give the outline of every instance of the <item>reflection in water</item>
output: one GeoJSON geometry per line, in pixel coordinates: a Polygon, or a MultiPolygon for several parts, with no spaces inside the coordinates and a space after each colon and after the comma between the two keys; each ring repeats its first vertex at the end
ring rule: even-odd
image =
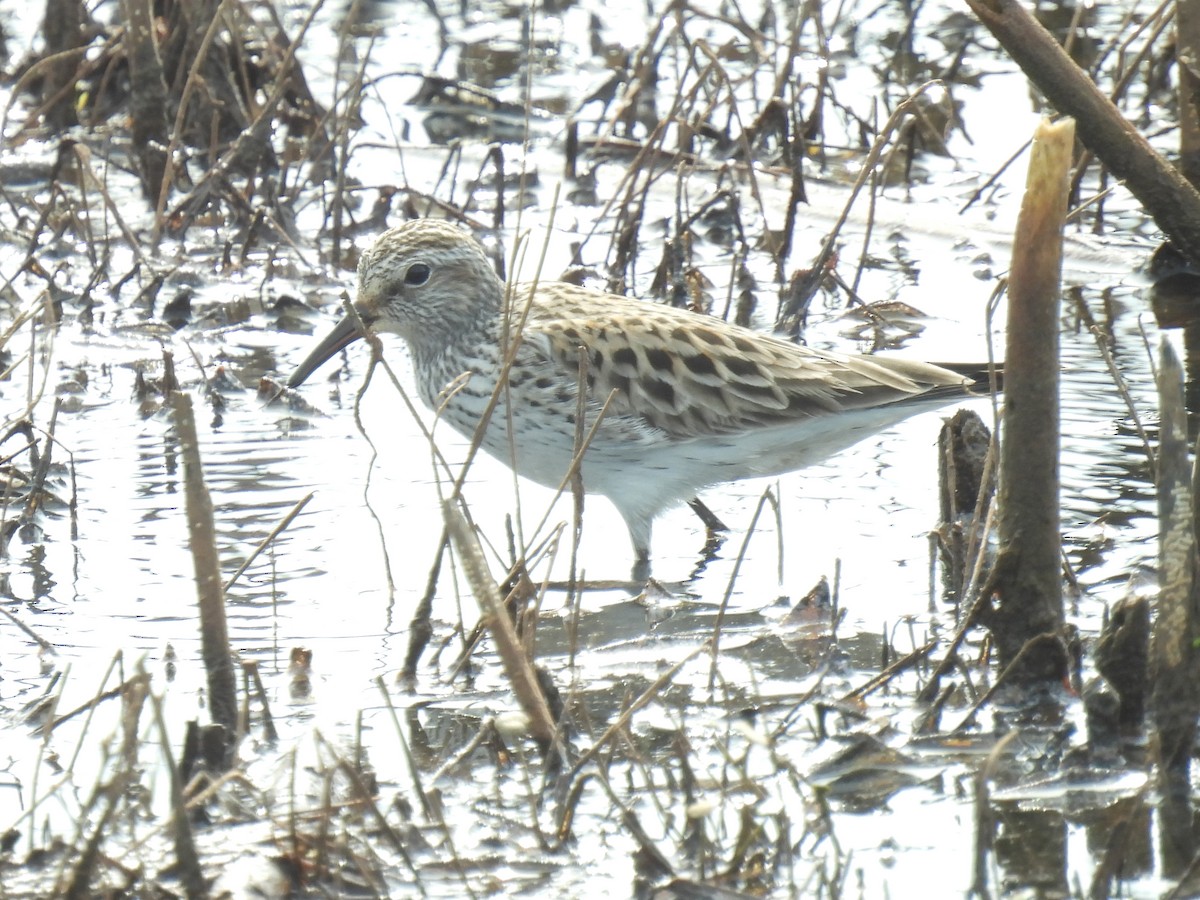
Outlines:
{"type": "MultiPolygon", "coordinates": [[[[360,411],[371,446],[357,432],[352,398],[365,366],[365,349],[348,355],[341,382],[306,393],[319,414],[263,405],[256,392],[260,377],[289,370],[310,343],[286,304],[265,302],[268,291],[332,309],[353,276],[323,269],[305,249],[247,258],[239,271],[212,260],[190,299],[190,318],[175,335],[145,329],[146,303],[123,307],[119,296],[96,300],[85,322],[66,303],[53,354],[71,366],[71,403],[59,417],[57,440],[70,452],[78,487],[78,537],[65,516],[44,516],[36,540],[3,562],[0,589],[70,672],[64,706],[87,702],[119,649],[122,665],[173,673],[167,690],[173,716],[194,717],[201,692],[194,618],[195,591],[179,492],[176,442],[168,420],[143,413],[134,396],[137,364],[156,372],[162,340],[174,350],[181,382],[201,398],[214,378],[224,404],[203,426],[201,453],[215,508],[223,571],[231,574],[302,496],[315,491],[313,502],[239,581],[230,598],[230,636],[238,653],[257,662],[293,737],[308,728],[346,736],[358,709],[388,793],[404,802],[408,779],[391,718],[372,679],[393,674],[401,658],[408,618],[428,579],[440,531],[439,494],[428,447],[384,378],[377,378],[360,411]],[[237,303],[236,323],[215,328],[205,314],[237,303]],[[214,377],[223,364],[245,390],[214,377]]],[[[549,595],[537,641],[541,658],[579,702],[581,742],[607,728],[660,673],[712,634],[727,591],[717,691],[708,689],[709,660],[697,660],[635,723],[628,741],[676,765],[664,770],[699,794],[716,782],[746,786],[737,809],[804,810],[799,791],[767,797],[757,776],[782,760],[803,780],[818,725],[803,702],[817,686],[831,697],[847,696],[890,648],[910,649],[945,623],[928,609],[927,531],[936,522],[935,443],[942,413],[915,418],[801,473],[718,488],[704,497],[735,535],[698,566],[704,535],[686,508],[662,520],[654,568],[664,581],[688,585],[657,597],[651,610],[618,590],[581,597],[576,641],[561,594],[549,595]],[[839,639],[783,619],[779,596],[797,597],[841,567],[839,639]],[[752,705],[787,732],[777,748],[734,739],[729,717],[752,705]],[[780,523],[763,516],[735,582],[733,563],[760,497],[769,487],[780,500],[780,523]],[[719,748],[698,761],[685,744],[697,735],[719,748]]],[[[1069,559],[1087,591],[1078,618],[1086,629],[1156,550],[1153,490],[1140,439],[1086,327],[1063,335],[1063,515],[1069,559]]],[[[862,295],[891,298],[930,316],[905,350],[923,358],[976,361],[986,357],[980,337],[987,287],[975,278],[990,233],[985,216],[946,223],[947,186],[917,184],[891,207],[890,259],[863,271],[862,295]]],[[[443,25],[412,5],[379,3],[359,8],[388,26],[375,48],[387,71],[363,94],[364,114],[376,131],[350,154],[363,181],[433,185],[468,156],[399,146],[393,133],[418,135],[428,110],[412,109],[418,69],[437,70],[447,47],[432,37],[443,25]]],[[[882,862],[889,885],[927,884],[929,870],[970,859],[969,810],[952,791],[904,790],[866,817],[846,813],[840,839],[862,860],[882,862]],[[954,826],[921,844],[937,817],[954,826]],[[893,858],[897,832],[915,845],[893,858]]],[[[508,687],[492,665],[447,684],[444,661],[423,668],[414,696],[396,695],[402,732],[424,772],[469,741],[482,719],[509,708],[508,687]]],[[[1090,272],[1076,298],[1105,335],[1149,428],[1156,403],[1139,320],[1143,299],[1126,286],[1096,287],[1090,272]]],[[[549,510],[551,522],[570,521],[570,506],[481,459],[468,477],[464,495],[491,546],[505,548],[509,517],[529,529],[549,510]]],[[[733,264],[731,239],[744,225],[688,236],[716,300],[758,282],[758,326],[766,327],[775,272],[756,253],[733,264]]],[[[1066,819],[1052,815],[1002,824],[1041,839],[998,847],[998,861],[1019,879],[1065,890],[1066,819]],[[1032,880],[1022,868],[1038,849],[1047,851],[1032,880]]],[[[1009,154],[1017,106],[1010,95],[982,104],[966,90],[956,95],[977,145],[956,144],[957,180],[988,168],[974,153],[1009,154]]],[[[578,255],[592,265],[603,255],[587,237],[612,230],[597,207],[560,205],[545,270],[557,275],[578,255]]],[[[610,549],[620,521],[603,501],[587,502],[580,567],[591,578],[627,572],[629,560],[610,549]]],[[[589,810],[601,839],[583,842],[575,878],[627,890],[629,877],[611,864],[634,852],[607,830],[608,804],[589,810]]],[[[745,187],[722,165],[716,178],[689,168],[686,190],[646,191],[646,222],[669,222],[684,204],[745,187]]],[[[436,601],[435,626],[451,660],[477,614],[448,563],[436,601]]],[[[19,636],[19,651],[0,655],[0,687],[7,710],[45,689],[30,640],[19,636]]],[[[809,341],[861,350],[877,337],[819,302],[810,310],[809,341]]],[[[822,712],[828,721],[867,718],[886,739],[907,732],[911,706],[872,699],[876,706],[836,705],[822,712]]],[[[840,199],[835,186],[813,183],[813,199],[792,236],[798,249],[817,246],[831,219],[818,194],[840,199]]],[[[561,109],[575,109],[581,76],[608,79],[611,73],[558,65],[544,83],[561,109]]],[[[514,156],[491,157],[547,174],[563,171],[557,135],[514,156]]],[[[761,171],[761,232],[780,227],[788,196],[773,172],[761,171]]],[[[548,179],[528,179],[524,225],[540,237],[554,196],[548,179]]],[[[495,817],[495,802],[469,781],[437,784],[450,801],[495,817]]],[[[963,794],[975,761],[945,758],[917,773],[924,782],[949,772],[963,794]]],[[[629,159],[598,162],[586,176],[604,198],[623,177],[629,159]]],[[[642,288],[652,279],[661,236],[651,227],[630,283],[642,288]]],[[[438,444],[453,461],[465,457],[465,444],[441,430],[438,444]]],[[[19,371],[1,386],[14,407],[28,390],[19,371]]],[[[719,818],[683,822],[682,810],[670,828],[728,828],[719,818]]],[[[300,212],[301,233],[321,233],[320,211],[300,212]]],[[[630,803],[658,801],[634,772],[630,803]]],[[[399,344],[389,342],[384,353],[407,384],[399,344]]],[[[526,127],[485,110],[481,127],[526,127]]],[[[200,269],[194,248],[163,248],[200,269]]],[[[499,769],[500,751],[491,744],[477,755],[499,769]]],[[[793,834],[806,851],[826,837],[793,834]]],[[[1182,336],[1189,351],[1198,344],[1190,321],[1182,336]]],[[[731,68],[743,41],[722,49],[731,68]]],[[[466,50],[461,61],[477,68],[483,55],[466,50]]],[[[521,97],[510,83],[504,101],[521,97]]]]}
{"type": "Polygon", "coordinates": [[[1189,414],[1189,426],[1194,436],[1196,432],[1197,413],[1200,413],[1200,275],[1181,260],[1169,273],[1156,272],[1157,276],[1149,293],[1154,313],[1161,329],[1181,329],[1184,349],[1181,355],[1185,368],[1185,403],[1189,414]]]}

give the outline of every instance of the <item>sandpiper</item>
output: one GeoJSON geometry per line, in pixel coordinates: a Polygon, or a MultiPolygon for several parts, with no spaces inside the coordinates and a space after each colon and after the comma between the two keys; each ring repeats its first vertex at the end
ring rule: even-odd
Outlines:
{"type": "MultiPolygon", "coordinates": [[[[971,380],[937,365],[891,357],[843,354],[804,347],[704,315],[559,282],[504,285],[475,237],[447,222],[421,218],[386,231],[360,259],[355,310],[368,330],[396,333],[408,343],[422,400],[460,433],[472,438],[501,376],[506,352],[514,354],[506,383],[484,433],[482,447],[523,476],[550,487],[559,486],[576,454],[578,391],[585,389],[583,434],[600,418],[580,464],[584,490],[609,498],[625,520],[639,565],[648,565],[652,522],[661,511],[714,484],[790,471],[822,459],[919,410],[962,394],[971,380]]],[[[288,379],[288,387],[297,387],[333,355],[362,336],[352,317],[346,317],[321,341],[288,379]]]]}

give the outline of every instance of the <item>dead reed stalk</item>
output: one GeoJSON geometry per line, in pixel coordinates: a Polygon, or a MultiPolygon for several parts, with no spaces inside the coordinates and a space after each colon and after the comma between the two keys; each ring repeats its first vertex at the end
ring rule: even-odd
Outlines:
{"type": "Polygon", "coordinates": [[[231,759],[238,722],[236,684],[225,614],[225,597],[216,547],[212,501],[204,482],[197,434],[190,395],[178,390],[172,397],[175,428],[178,436],[183,467],[189,539],[194,564],[199,604],[202,650],[208,680],[210,713],[214,722],[226,729],[226,763],[231,759]]]}
{"type": "Polygon", "coordinates": [[[1060,654],[1023,652],[1038,636],[1059,631],[1063,623],[1059,489],[1059,312],[1061,304],[1062,230],[1066,212],[1074,127],[1070,119],[1057,123],[1042,122],[1035,133],[1026,188],[1016,229],[1010,275],[1005,372],[1006,401],[1000,449],[998,516],[999,555],[984,593],[991,603],[980,615],[996,639],[1001,666],[1007,670],[1020,658],[1024,668],[1010,672],[1018,682],[1060,678],[1060,654]]]}

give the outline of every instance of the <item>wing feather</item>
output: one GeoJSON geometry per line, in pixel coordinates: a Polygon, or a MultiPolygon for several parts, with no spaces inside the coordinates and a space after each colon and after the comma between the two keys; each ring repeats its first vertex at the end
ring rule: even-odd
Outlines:
{"type": "Polygon", "coordinates": [[[679,439],[734,433],[847,410],[886,405],[917,396],[936,388],[968,385],[969,379],[932,364],[889,357],[847,355],[798,346],[764,334],[680,310],[608,294],[601,312],[594,293],[568,284],[541,284],[526,327],[525,339],[539,342],[563,371],[577,372],[580,346],[587,348],[589,398],[600,403],[615,389],[609,415],[641,417],[652,426],[679,439]]]}

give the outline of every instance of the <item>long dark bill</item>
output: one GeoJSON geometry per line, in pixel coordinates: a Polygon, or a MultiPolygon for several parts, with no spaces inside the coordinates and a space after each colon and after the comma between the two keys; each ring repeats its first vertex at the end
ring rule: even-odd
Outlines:
{"type": "Polygon", "coordinates": [[[304,383],[317,369],[341,350],[363,336],[350,317],[341,320],[320,342],[290,376],[287,382],[287,387],[294,388],[304,383]]]}

